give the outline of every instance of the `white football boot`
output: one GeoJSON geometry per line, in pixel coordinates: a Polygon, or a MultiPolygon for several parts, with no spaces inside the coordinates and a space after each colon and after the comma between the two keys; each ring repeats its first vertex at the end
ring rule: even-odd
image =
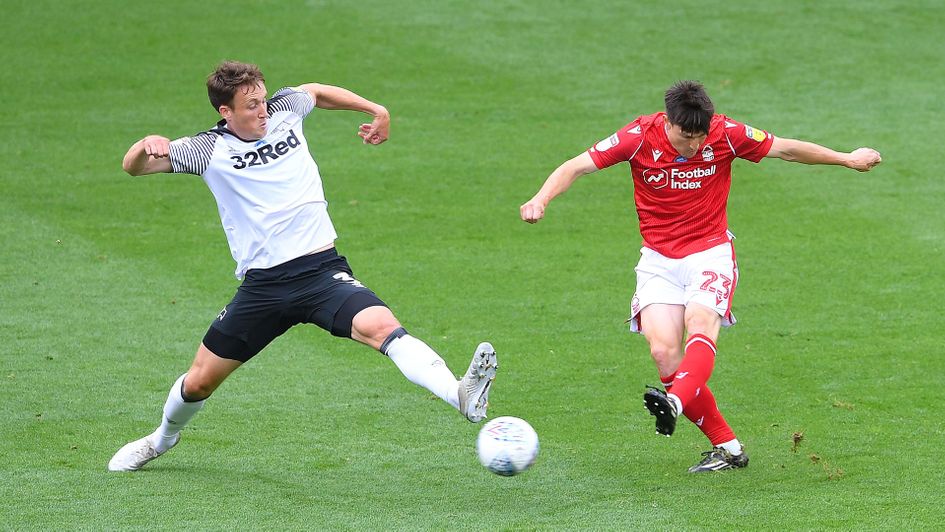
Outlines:
{"type": "Polygon", "coordinates": [[[488,405],[488,395],[492,382],[495,378],[498,365],[495,350],[489,342],[482,342],[477,348],[467,371],[458,384],[458,395],[460,411],[470,422],[477,423],[485,419],[488,405]]]}
{"type": "Polygon", "coordinates": [[[178,433],[171,446],[164,450],[159,452],[154,446],[151,440],[151,435],[145,437],[127,444],[117,451],[108,464],[108,471],[136,471],[142,468],[147,463],[160,456],[175,446],[180,441],[180,434],[178,433]]]}

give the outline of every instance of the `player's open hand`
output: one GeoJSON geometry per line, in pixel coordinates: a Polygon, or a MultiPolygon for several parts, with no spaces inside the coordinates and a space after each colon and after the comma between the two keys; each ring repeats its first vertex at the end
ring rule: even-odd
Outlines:
{"type": "Polygon", "coordinates": [[[863,147],[855,150],[849,154],[848,166],[851,168],[861,172],[866,172],[882,162],[881,154],[872,148],[863,147]]]}
{"type": "Polygon", "coordinates": [[[522,220],[529,223],[535,223],[544,217],[545,204],[538,200],[533,199],[520,206],[520,215],[522,220]]]}
{"type": "Polygon", "coordinates": [[[359,129],[358,135],[362,138],[365,144],[379,145],[389,139],[390,119],[389,112],[385,111],[375,116],[374,120],[369,124],[362,124],[359,129]]]}
{"type": "Polygon", "coordinates": [[[165,137],[157,135],[150,135],[142,139],[142,146],[146,154],[150,157],[155,159],[166,158],[169,156],[169,148],[170,140],[165,137]]]}

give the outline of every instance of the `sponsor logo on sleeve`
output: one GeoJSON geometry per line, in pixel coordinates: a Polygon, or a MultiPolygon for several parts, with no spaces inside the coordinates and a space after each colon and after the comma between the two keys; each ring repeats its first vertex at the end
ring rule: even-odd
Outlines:
{"type": "Polygon", "coordinates": [[[766,133],[762,130],[754,128],[748,125],[745,125],[745,131],[746,137],[751,139],[757,142],[762,142],[766,137],[766,133]]]}
{"type": "Polygon", "coordinates": [[[596,145],[595,143],[594,149],[599,152],[603,152],[615,146],[619,143],[619,139],[616,133],[609,137],[600,141],[596,145]]]}

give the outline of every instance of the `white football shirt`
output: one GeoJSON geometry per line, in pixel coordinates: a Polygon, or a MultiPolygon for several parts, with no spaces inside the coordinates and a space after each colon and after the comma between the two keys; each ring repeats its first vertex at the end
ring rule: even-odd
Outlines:
{"type": "Polygon", "coordinates": [[[332,243],[338,237],[327,212],[327,204],[318,167],[309,151],[302,127],[303,118],[314,108],[314,101],[306,91],[296,88],[282,88],[267,101],[269,118],[265,137],[255,141],[245,141],[226,128],[222,120],[211,130],[173,140],[170,145],[170,161],[174,173],[189,173],[202,176],[214,196],[232,255],[237,264],[235,275],[241,280],[246,271],[253,268],[269,268],[310,253],[332,243]]]}

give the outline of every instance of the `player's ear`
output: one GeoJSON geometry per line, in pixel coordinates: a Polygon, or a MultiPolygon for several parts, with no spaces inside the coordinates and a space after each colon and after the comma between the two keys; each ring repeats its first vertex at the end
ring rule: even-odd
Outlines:
{"type": "Polygon", "coordinates": [[[218,111],[223,119],[228,120],[232,115],[232,109],[228,108],[230,107],[226,105],[221,105],[218,109],[218,111]]]}

